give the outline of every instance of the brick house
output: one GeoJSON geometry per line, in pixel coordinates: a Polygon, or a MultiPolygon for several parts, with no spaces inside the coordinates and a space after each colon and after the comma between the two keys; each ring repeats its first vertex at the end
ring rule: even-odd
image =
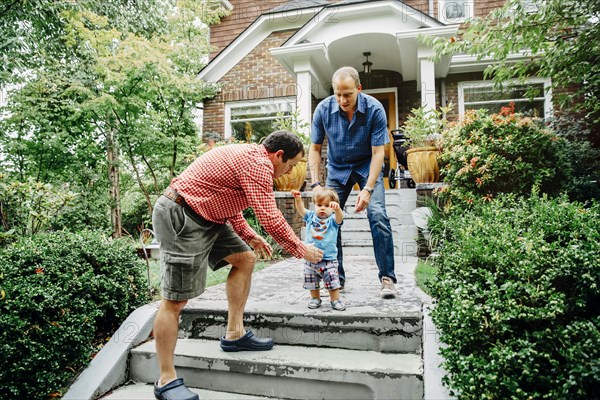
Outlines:
{"type": "MultiPolygon", "coordinates": [[[[491,10],[504,4],[503,0],[360,1],[356,0],[336,1],[315,0],[269,1],[230,0],[220,2],[232,12],[218,24],[211,27],[210,43],[217,48],[210,56],[210,61],[198,76],[205,81],[219,83],[222,89],[218,95],[204,102],[203,131],[218,132],[222,137],[256,140],[273,130],[272,124],[278,114],[286,116],[297,113],[302,121],[310,123],[315,105],[331,93],[331,76],[337,68],[347,65],[354,66],[360,72],[363,91],[378,98],[387,110],[389,131],[401,127],[410,110],[421,105],[431,108],[452,102],[455,106],[450,119],[459,118],[468,109],[486,107],[494,111],[514,100],[520,111],[535,110],[540,115],[549,117],[553,110],[549,78],[531,78],[526,85],[520,85],[504,93],[493,92],[491,82],[483,80],[483,70],[492,60],[478,60],[472,56],[458,55],[444,58],[436,63],[429,60],[433,51],[419,42],[418,34],[450,38],[457,35],[461,22],[470,16],[486,16],[491,10]],[[539,95],[530,101],[523,98],[526,88],[535,87],[539,95]]],[[[396,168],[396,159],[391,145],[386,150],[386,168],[396,168]]],[[[514,60],[523,59],[522,55],[515,55],[514,60]]]]}

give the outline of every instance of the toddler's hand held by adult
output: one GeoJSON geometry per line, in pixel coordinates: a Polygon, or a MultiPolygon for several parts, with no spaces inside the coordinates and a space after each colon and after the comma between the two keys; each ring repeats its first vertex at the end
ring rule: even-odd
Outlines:
{"type": "Polygon", "coordinates": [[[306,255],[305,253],[304,259],[312,263],[317,263],[321,261],[323,257],[323,251],[315,247],[316,246],[308,245],[307,248],[306,255]]]}

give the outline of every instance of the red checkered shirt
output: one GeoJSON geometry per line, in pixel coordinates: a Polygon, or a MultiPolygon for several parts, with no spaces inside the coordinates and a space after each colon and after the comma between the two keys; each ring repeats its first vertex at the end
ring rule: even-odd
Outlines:
{"type": "Polygon", "coordinates": [[[236,144],[214,148],[196,159],[190,166],[171,182],[170,186],[178,192],[195,212],[207,220],[220,224],[229,223],[237,234],[247,242],[257,235],[243,217],[242,211],[249,207],[253,209],[259,221],[264,228],[278,243],[295,257],[303,258],[306,252],[306,245],[298,238],[277,207],[273,190],[274,167],[264,146],[256,144],[236,144]]]}

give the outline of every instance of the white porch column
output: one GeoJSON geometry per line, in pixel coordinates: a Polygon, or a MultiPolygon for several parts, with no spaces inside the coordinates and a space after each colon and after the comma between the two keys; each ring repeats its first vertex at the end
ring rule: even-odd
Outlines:
{"type": "Polygon", "coordinates": [[[311,80],[312,80],[310,72],[305,71],[303,72],[297,73],[297,87],[296,102],[298,110],[299,120],[300,123],[307,123],[305,134],[310,135],[310,125],[312,121],[312,112],[311,89],[311,80]]]}
{"type": "Polygon", "coordinates": [[[433,54],[432,50],[428,48],[420,47],[418,51],[418,74],[419,78],[418,83],[420,85],[421,93],[421,105],[425,107],[426,110],[430,110],[435,109],[436,105],[435,78],[435,62],[428,60],[433,54]]]}
{"type": "Polygon", "coordinates": [[[296,61],[294,66],[294,70],[296,73],[296,80],[297,84],[296,91],[296,102],[299,118],[299,122],[306,125],[304,129],[306,135],[310,135],[310,127],[312,120],[312,104],[311,93],[312,77],[310,71],[310,63],[308,58],[296,61]]]}

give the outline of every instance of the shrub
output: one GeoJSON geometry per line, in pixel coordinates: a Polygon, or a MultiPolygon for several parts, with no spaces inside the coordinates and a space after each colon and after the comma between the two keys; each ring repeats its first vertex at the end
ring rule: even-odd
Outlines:
{"type": "Polygon", "coordinates": [[[600,149],[594,147],[588,139],[591,135],[589,129],[581,120],[570,117],[562,116],[553,121],[552,128],[560,137],[565,138],[564,145],[562,149],[564,162],[559,167],[567,172],[568,176],[568,180],[565,189],[571,199],[572,200],[584,202],[593,199],[600,199],[600,149]]]}
{"type": "Polygon", "coordinates": [[[518,199],[514,196],[500,196],[495,202],[474,204],[471,210],[452,214],[434,223],[432,229],[442,242],[435,264],[439,269],[438,278],[433,284],[433,294],[439,303],[432,314],[433,320],[442,333],[440,339],[448,346],[442,350],[448,375],[444,379],[454,392],[466,399],[580,399],[598,398],[600,394],[600,314],[598,308],[600,301],[600,230],[600,204],[594,203],[587,208],[577,203],[570,203],[565,196],[550,200],[535,193],[529,197],[518,199]]]}
{"type": "MultiPolygon", "coordinates": [[[[76,197],[75,193],[68,190],[68,185],[64,184],[60,188],[48,183],[38,182],[31,178],[25,182],[5,182],[4,179],[0,180],[0,215],[3,229],[8,232],[13,232],[17,235],[30,235],[45,230],[52,220],[65,212],[73,203],[76,197]]],[[[0,178],[4,178],[1,173],[0,178]]]]}
{"type": "Polygon", "coordinates": [[[541,121],[513,114],[511,108],[505,107],[500,114],[487,115],[484,109],[469,113],[462,122],[456,124],[444,133],[443,142],[444,150],[439,159],[441,176],[449,186],[440,192],[442,199],[447,202],[447,207],[457,206],[464,207],[477,202],[488,201],[496,197],[501,193],[514,193],[518,195],[528,195],[534,185],[539,186],[543,193],[558,193],[565,178],[563,171],[559,167],[562,163],[560,152],[564,142],[541,125],[541,121]]]}
{"type": "Polygon", "coordinates": [[[0,398],[44,399],[50,394],[58,392],[77,369],[87,362],[98,341],[107,337],[130,312],[147,301],[146,284],[144,277],[144,265],[134,254],[133,248],[123,240],[109,240],[94,232],[75,233],[57,232],[22,238],[3,250],[0,259],[0,359],[3,366],[0,370],[0,398]]]}

